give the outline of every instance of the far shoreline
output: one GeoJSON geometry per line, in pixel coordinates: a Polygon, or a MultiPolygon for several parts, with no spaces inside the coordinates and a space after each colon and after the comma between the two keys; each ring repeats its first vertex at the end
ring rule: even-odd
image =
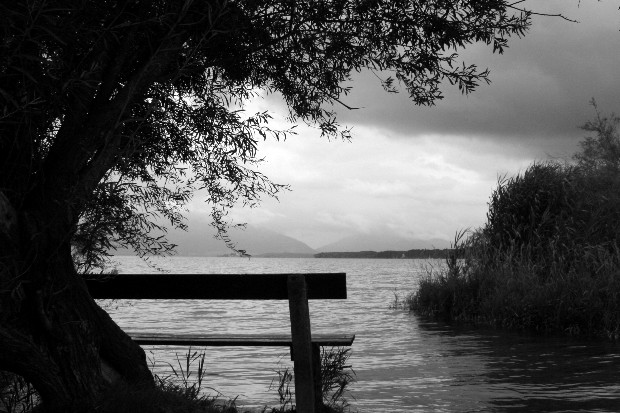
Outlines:
{"type": "MultiPolygon", "coordinates": [[[[343,258],[350,259],[445,259],[450,257],[454,250],[445,248],[447,249],[417,249],[405,250],[367,251],[350,251],[310,253],[294,253],[284,252],[253,254],[249,254],[248,258],[300,258],[335,259],[343,258]]],[[[192,258],[203,257],[228,258],[243,257],[238,254],[232,253],[227,254],[188,255],[178,255],[174,254],[169,256],[176,257],[185,257],[192,258]]],[[[117,253],[110,256],[136,256],[135,254],[127,253],[117,253]]]]}

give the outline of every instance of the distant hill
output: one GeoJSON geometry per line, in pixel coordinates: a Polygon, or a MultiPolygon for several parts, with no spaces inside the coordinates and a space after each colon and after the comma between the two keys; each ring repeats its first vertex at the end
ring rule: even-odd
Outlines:
{"type": "Polygon", "coordinates": [[[359,234],[346,237],[333,243],[328,244],[317,249],[318,252],[348,252],[371,251],[406,251],[414,249],[444,249],[450,247],[450,242],[443,239],[431,239],[427,240],[412,238],[406,238],[395,234],[385,233],[379,233],[377,234],[359,234]]]}
{"type": "MultiPolygon", "coordinates": [[[[317,252],[301,241],[266,229],[247,226],[246,230],[234,229],[229,231],[229,237],[238,249],[242,249],[254,256],[285,256],[289,257],[304,256],[312,256],[317,252]]],[[[223,242],[214,238],[215,231],[208,223],[191,223],[187,232],[180,231],[170,232],[167,239],[178,245],[177,252],[179,256],[218,256],[227,255],[233,252],[223,242]]]]}
{"type": "MultiPolygon", "coordinates": [[[[372,252],[371,256],[383,257],[384,253],[375,253],[375,251],[386,252],[393,256],[397,251],[399,258],[404,253],[408,258],[406,251],[417,250],[445,249],[450,247],[450,243],[442,239],[423,240],[400,237],[394,234],[366,234],[350,236],[333,243],[324,246],[316,250],[296,239],[267,229],[248,226],[245,230],[232,228],[229,232],[229,239],[240,249],[255,257],[301,257],[308,258],[313,257],[318,253],[347,253],[372,252]]],[[[172,231],[167,234],[167,239],[177,245],[177,256],[225,256],[234,253],[222,241],[214,238],[215,231],[207,222],[189,222],[189,231],[172,231]]],[[[133,255],[129,250],[119,250],[114,255],[133,255]]]]}
{"type": "Polygon", "coordinates": [[[450,249],[414,249],[406,251],[379,251],[339,252],[322,252],[314,255],[315,258],[339,258],[390,259],[444,259],[449,257],[454,250],[450,249]]]}

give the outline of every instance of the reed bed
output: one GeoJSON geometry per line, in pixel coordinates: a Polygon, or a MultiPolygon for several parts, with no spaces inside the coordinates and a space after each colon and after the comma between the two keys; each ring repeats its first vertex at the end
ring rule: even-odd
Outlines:
{"type": "Polygon", "coordinates": [[[511,178],[502,177],[490,199],[486,225],[474,231],[457,233],[453,244],[454,254],[448,259],[444,268],[438,271],[433,270],[419,283],[418,290],[407,298],[408,307],[416,313],[448,320],[549,334],[565,334],[575,336],[603,337],[615,340],[620,339],[620,249],[617,242],[620,231],[620,175],[618,171],[607,167],[589,168],[557,162],[534,163],[523,173],[511,178]]]}

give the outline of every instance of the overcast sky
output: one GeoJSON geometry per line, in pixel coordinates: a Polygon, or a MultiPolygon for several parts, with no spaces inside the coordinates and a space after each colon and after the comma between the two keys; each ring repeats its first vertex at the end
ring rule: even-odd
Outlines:
{"type": "MultiPolygon", "coordinates": [[[[315,248],[356,233],[390,232],[413,238],[452,238],[457,230],[478,227],[484,223],[488,200],[500,174],[517,174],[533,161],[554,157],[568,157],[577,150],[577,144],[586,134],[577,128],[595,115],[589,101],[594,97],[603,112],[620,112],[620,1],[573,0],[539,1],[523,3],[540,12],[561,13],[581,23],[571,23],[558,18],[534,16],[532,27],[524,38],[512,38],[504,55],[493,55],[488,46],[476,45],[460,54],[466,62],[491,69],[491,85],[482,85],[471,95],[461,96],[457,88],[445,85],[445,99],[432,108],[414,106],[405,93],[386,94],[372,75],[358,74],[353,81],[354,92],[343,100],[349,105],[362,108],[354,111],[339,110],[339,122],[352,128],[353,142],[331,141],[319,138],[319,131],[299,126],[297,135],[284,142],[261,142],[260,153],[267,161],[260,170],[276,182],[290,184],[292,191],[281,194],[279,202],[267,199],[260,208],[235,210],[231,216],[237,221],[273,230],[296,238],[315,248]]],[[[267,96],[252,103],[248,110],[267,109],[275,116],[274,126],[283,126],[286,112],[276,96],[267,96]]],[[[197,198],[190,206],[189,223],[206,219],[209,210],[197,198]]]]}

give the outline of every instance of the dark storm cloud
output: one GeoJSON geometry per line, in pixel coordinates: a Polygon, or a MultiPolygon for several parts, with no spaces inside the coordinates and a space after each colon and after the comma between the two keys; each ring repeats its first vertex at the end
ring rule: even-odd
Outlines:
{"type": "Polygon", "coordinates": [[[466,63],[491,68],[491,85],[482,85],[470,96],[462,96],[456,88],[446,84],[444,90],[446,98],[434,107],[418,107],[413,105],[404,92],[390,95],[383,92],[374,76],[368,73],[359,74],[353,82],[354,92],[346,98],[347,104],[363,107],[356,111],[338,110],[342,124],[370,124],[390,130],[401,136],[410,137],[431,134],[470,136],[502,141],[520,139],[525,143],[551,150],[568,144],[572,146],[584,133],[577,128],[595,114],[588,101],[594,97],[603,111],[620,111],[620,38],[617,5],[610,2],[582,2],[579,9],[565,1],[550,2],[545,10],[559,10],[582,22],[574,24],[558,18],[536,16],[531,29],[523,39],[513,38],[505,55],[494,55],[484,45],[476,45],[460,53],[466,63]]]}

